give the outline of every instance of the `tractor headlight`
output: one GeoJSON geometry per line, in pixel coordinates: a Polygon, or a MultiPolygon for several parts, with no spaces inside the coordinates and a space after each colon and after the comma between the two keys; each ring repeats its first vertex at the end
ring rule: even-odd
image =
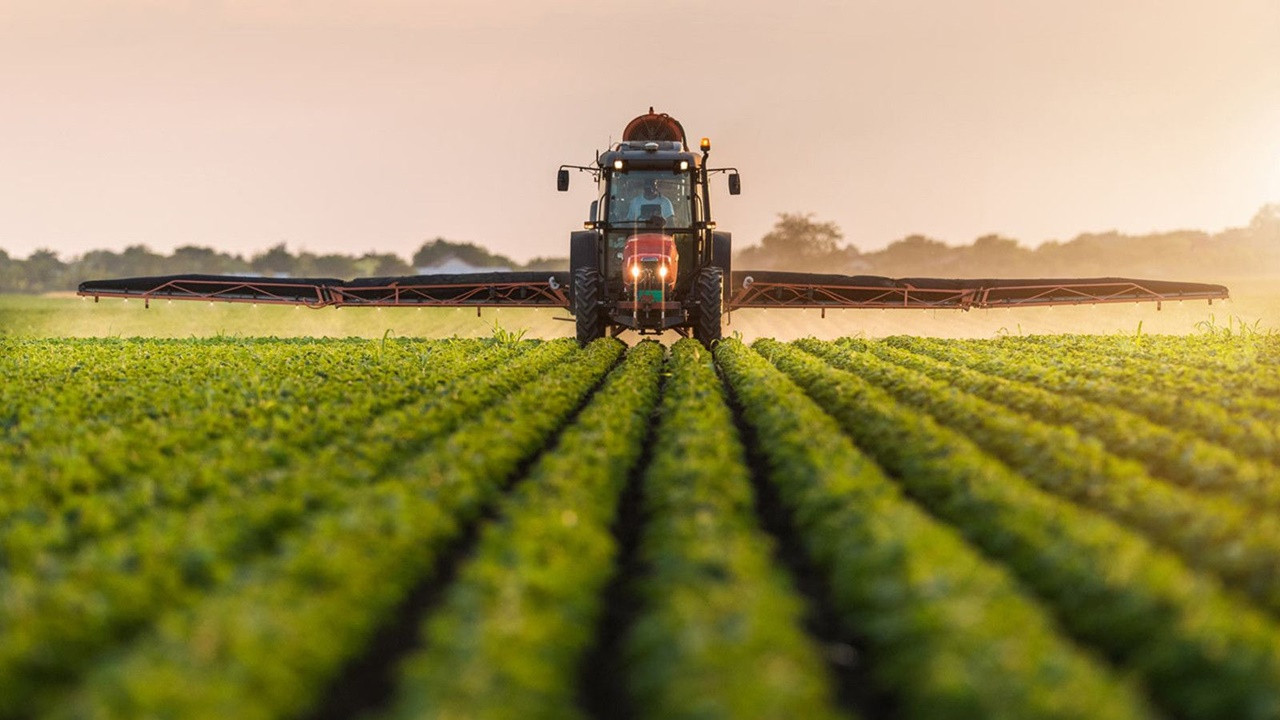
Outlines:
{"type": "Polygon", "coordinates": [[[631,269],[631,273],[634,278],[638,279],[641,274],[641,268],[637,265],[633,265],[631,269]]]}
{"type": "Polygon", "coordinates": [[[666,265],[663,265],[658,268],[658,273],[661,278],[666,278],[668,274],[668,269],[666,265]]]}

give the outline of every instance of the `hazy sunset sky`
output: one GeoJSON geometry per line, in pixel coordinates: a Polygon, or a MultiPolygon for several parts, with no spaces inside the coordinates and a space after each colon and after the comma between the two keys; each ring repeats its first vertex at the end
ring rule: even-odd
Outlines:
{"type": "Polygon", "coordinates": [[[1276,0],[1052,0],[709,2],[574,0],[534,1],[0,0],[0,248],[19,258],[45,246],[68,258],[90,249],[142,243],[164,253],[188,243],[248,254],[284,241],[292,250],[411,253],[430,237],[476,242],[517,258],[567,254],[567,234],[580,227],[593,193],[587,174],[575,175],[570,193],[555,192],[555,170],[560,163],[586,164],[649,105],[680,118],[693,141],[711,136],[713,164],[740,168],[744,194],[730,198],[720,177],[712,206],[739,246],[758,242],[780,212],[809,212],[840,225],[850,243],[868,251],[915,232],[958,244],[995,231],[1032,245],[1089,231],[1217,230],[1246,223],[1263,203],[1280,201],[1280,3],[1276,0]]]}

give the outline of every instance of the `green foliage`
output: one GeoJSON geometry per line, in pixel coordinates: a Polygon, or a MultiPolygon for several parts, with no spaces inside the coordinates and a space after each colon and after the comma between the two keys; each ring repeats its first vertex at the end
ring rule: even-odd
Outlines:
{"type": "Polygon", "coordinates": [[[773,545],[755,522],[751,479],[710,352],[688,338],[674,344],[650,465],[644,476],[644,506],[648,521],[641,543],[641,556],[647,572],[638,585],[643,608],[627,639],[626,652],[635,707],[644,718],[832,718],[831,693],[818,650],[801,628],[802,602],[773,560],[773,545]]]}
{"type": "Polygon", "coordinates": [[[1280,521],[1273,515],[1256,513],[1250,503],[1240,502],[1231,495],[1210,497],[1171,485],[1149,475],[1140,464],[1108,453],[1101,443],[1080,436],[1074,429],[1053,425],[977,397],[941,380],[883,361],[871,353],[844,353],[831,344],[801,340],[797,346],[888,391],[895,399],[929,414],[938,422],[960,432],[1039,487],[1110,516],[1137,529],[1155,541],[1171,547],[1192,564],[1212,572],[1254,598],[1262,606],[1280,613],[1280,521]]]}
{"type": "Polygon", "coordinates": [[[865,638],[877,660],[873,668],[878,683],[900,703],[903,718],[1065,718],[1144,717],[1143,700],[1057,634],[1052,618],[1024,595],[1008,574],[966,545],[959,535],[910,503],[873,462],[856,450],[835,422],[763,358],[736,341],[725,341],[716,349],[717,358],[768,460],[770,475],[795,521],[806,550],[826,575],[843,622],[852,636],[865,638]]]}
{"type": "Polygon", "coordinates": [[[528,329],[512,330],[504,329],[496,319],[492,326],[492,334],[494,341],[500,344],[512,344],[517,343],[522,340],[528,329]]]}
{"type": "Polygon", "coordinates": [[[443,436],[378,479],[376,486],[332,512],[315,514],[274,555],[247,566],[188,611],[172,613],[158,621],[154,631],[123,656],[90,677],[76,703],[58,708],[66,716],[247,718],[293,716],[311,709],[344,661],[365,646],[376,627],[389,620],[398,602],[431,572],[447,542],[496,498],[508,477],[543,446],[622,353],[621,343],[605,339],[573,354],[568,363],[492,405],[456,431],[443,436]]]}
{"type": "Polygon", "coordinates": [[[976,447],[972,442],[852,374],[838,372],[804,352],[769,341],[757,342],[762,351],[840,421],[859,447],[871,454],[932,512],[961,529],[968,539],[1005,564],[1058,614],[1067,630],[1133,669],[1168,713],[1181,717],[1262,718],[1280,715],[1280,628],[1269,618],[1226,593],[1215,580],[1192,572],[1178,558],[1109,520],[1042,491],[976,447]]]}
{"type": "Polygon", "coordinates": [[[301,717],[360,679],[343,671],[362,657],[386,662],[371,645],[454,557],[459,571],[428,609],[389,702],[397,717],[577,717],[611,582],[626,595],[614,667],[636,717],[835,717],[824,650],[807,633],[806,608],[816,601],[840,621],[822,640],[850,646],[868,697],[886,699],[896,718],[1144,717],[1149,701],[1161,716],[1231,720],[1280,717],[1280,465],[1273,453],[1280,414],[1280,335],[1235,329],[1184,336],[1011,336],[977,342],[922,339],[720,343],[712,354],[690,340],[676,343],[666,364],[657,344],[537,342],[495,325],[492,338],[422,341],[379,330],[373,339],[28,340],[0,337],[0,717],[301,717]],[[797,591],[759,518],[757,488],[770,488],[762,509],[784,513],[817,599],[797,591]],[[627,481],[641,483],[638,561],[619,576],[616,515],[627,481]]]}
{"type": "MultiPolygon", "coordinates": [[[[1274,425],[1280,417],[1280,403],[1270,396],[1259,400],[1247,394],[1222,392],[1221,384],[1235,382],[1260,383],[1270,388],[1280,379],[1275,367],[1264,367],[1250,376],[1231,378],[1206,377],[1203,373],[1181,371],[1179,364],[1136,363],[1124,356],[1091,349],[1069,349],[1070,336],[1060,336],[1064,339],[1026,341],[1019,338],[1002,338],[982,346],[982,352],[966,356],[974,369],[1013,380],[1031,382],[1049,391],[1135,412],[1158,424],[1185,430],[1206,440],[1231,448],[1233,452],[1265,462],[1280,463],[1280,439],[1274,425]],[[1251,412],[1236,412],[1250,407],[1262,414],[1256,419],[1251,412]]],[[[903,339],[904,344],[925,349],[945,359],[953,348],[973,347],[973,343],[903,339]]],[[[1142,347],[1142,338],[1135,338],[1135,346],[1142,347]]]]}
{"type": "MultiPolygon", "coordinates": [[[[1103,443],[1114,454],[1141,462],[1151,474],[1194,490],[1225,495],[1264,510],[1280,510],[1280,468],[1240,456],[1229,447],[1209,442],[1189,431],[1169,428],[1121,407],[1102,404],[1072,395],[1051,392],[1031,382],[1018,381],[977,371],[972,367],[983,363],[993,370],[988,344],[971,346],[957,341],[943,343],[907,338],[892,338],[880,343],[845,340],[839,344],[846,348],[869,351],[880,358],[921,373],[1003,407],[1043,421],[1072,428],[1103,443]]],[[[1142,353],[1122,352],[1114,344],[1098,337],[1094,350],[1100,359],[1120,355],[1134,363],[1142,353]]],[[[1216,382],[1222,402],[1231,396],[1220,380],[1216,382]]],[[[1253,372],[1244,374],[1257,382],[1261,373],[1253,372]]],[[[1173,343],[1166,337],[1154,348],[1173,343]]],[[[1152,357],[1161,366],[1168,360],[1152,357]]]]}
{"type": "Polygon", "coordinates": [[[190,342],[116,343],[117,359],[72,353],[42,357],[46,377],[66,376],[61,394],[27,394],[31,408],[19,408],[14,429],[39,442],[44,454],[26,458],[7,478],[0,549],[10,582],[0,587],[0,625],[19,628],[0,645],[0,716],[26,706],[31,695],[52,688],[52,679],[76,676],[112,643],[130,638],[159,612],[198,601],[208,580],[193,588],[176,569],[193,548],[217,557],[215,579],[227,581],[233,568],[277,549],[316,516],[341,509],[435,438],[445,436],[470,416],[543,373],[574,350],[570,341],[468,354],[484,347],[471,340],[429,354],[435,367],[413,372],[418,357],[410,351],[380,372],[361,360],[362,352],[376,352],[376,343],[353,343],[356,353],[332,343],[205,342],[203,363],[192,358],[190,342]],[[299,380],[282,384],[277,372],[301,365],[299,380]],[[146,384],[148,366],[160,369],[153,385],[146,384]],[[315,414],[315,406],[344,409],[341,413],[315,414]],[[92,392],[115,380],[116,393],[92,392]],[[131,568],[127,583],[120,580],[120,567],[131,568]],[[188,386],[171,382],[175,373],[186,378],[188,386]]]}
{"type": "Polygon", "coordinates": [[[1261,319],[1257,319],[1252,323],[1248,323],[1238,316],[1228,316],[1226,326],[1220,325],[1215,316],[1211,314],[1208,320],[1201,321],[1196,324],[1196,329],[1207,335],[1215,335],[1230,338],[1234,336],[1254,336],[1267,331],[1261,329],[1261,319]]]}
{"type": "Polygon", "coordinates": [[[575,677],[601,613],[602,589],[611,576],[618,546],[609,532],[627,476],[639,458],[658,393],[663,351],[655,342],[634,347],[581,414],[500,506],[497,520],[485,526],[474,556],[461,571],[443,606],[424,629],[425,648],[407,661],[395,717],[441,718],[458,717],[559,719],[577,717],[575,677]]]}

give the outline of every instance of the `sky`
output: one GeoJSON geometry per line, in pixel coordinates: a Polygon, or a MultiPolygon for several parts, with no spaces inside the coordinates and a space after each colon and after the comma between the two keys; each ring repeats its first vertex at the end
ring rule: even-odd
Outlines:
{"type": "Polygon", "coordinates": [[[559,164],[587,164],[650,106],[681,119],[692,141],[712,138],[712,165],[739,168],[744,194],[730,198],[722,175],[713,187],[713,215],[739,246],[757,243],[784,211],[838,224],[847,242],[867,252],[917,232],[956,245],[995,232],[1032,246],[1089,232],[1213,231],[1246,224],[1264,203],[1280,202],[1280,3],[1275,0],[777,0],[616,2],[609,0],[0,0],[0,249],[18,258],[45,247],[68,259],[88,250],[143,244],[163,253],[190,243],[248,255],[282,242],[293,251],[410,254],[432,237],[479,243],[516,259],[567,255],[568,233],[581,227],[594,192],[588,175],[575,175],[569,193],[555,192],[559,164]]]}

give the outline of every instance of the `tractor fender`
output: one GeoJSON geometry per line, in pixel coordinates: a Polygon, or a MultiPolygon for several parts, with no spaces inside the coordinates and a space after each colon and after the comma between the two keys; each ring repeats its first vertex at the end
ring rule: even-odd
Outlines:
{"type": "Polygon", "coordinates": [[[723,291],[725,307],[727,307],[732,293],[734,289],[730,280],[732,276],[731,270],[732,258],[732,244],[730,232],[714,231],[712,235],[712,248],[710,265],[721,268],[723,279],[723,291]]]}
{"type": "Polygon", "coordinates": [[[568,285],[568,296],[572,306],[574,284],[572,279],[580,268],[586,268],[601,269],[600,252],[600,233],[592,230],[583,230],[570,233],[570,270],[569,275],[571,279],[568,285]]]}

